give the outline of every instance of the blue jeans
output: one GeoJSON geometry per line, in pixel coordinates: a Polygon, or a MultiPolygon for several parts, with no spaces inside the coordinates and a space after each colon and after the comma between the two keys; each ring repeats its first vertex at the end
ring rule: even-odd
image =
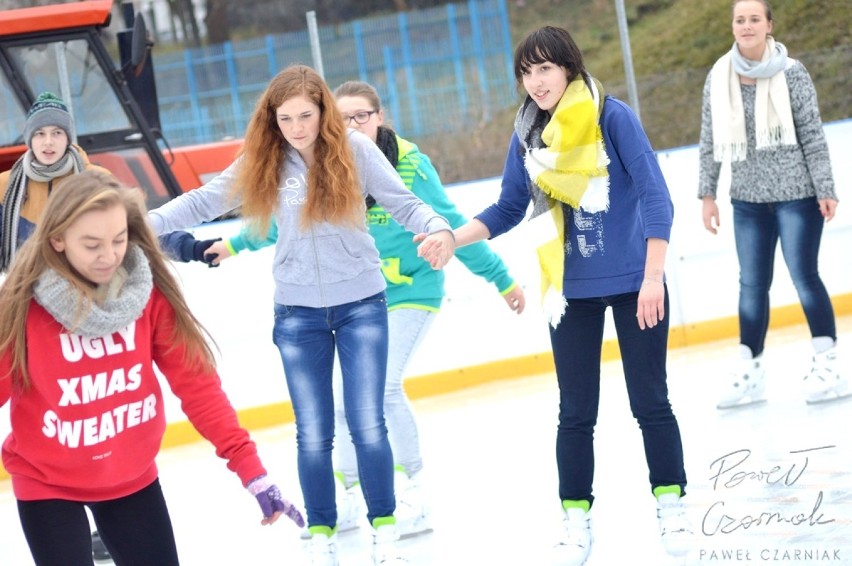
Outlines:
{"type": "Polygon", "coordinates": [[[332,456],[332,449],[335,431],[332,374],[336,348],[341,365],[346,416],[355,447],[362,489],[368,508],[368,519],[392,516],[395,509],[393,482],[393,460],[383,414],[383,398],[386,375],[388,332],[386,296],[383,292],[356,302],[325,308],[276,305],[273,339],[280,352],[296,421],[296,431],[298,472],[310,526],[336,527],[337,521],[332,456]]]}
{"type": "Polygon", "coordinates": [[[631,410],[642,432],[651,489],[661,486],[678,485],[685,494],[686,478],[680,432],[668,398],[666,366],[669,311],[667,290],[665,304],[666,316],[653,328],[640,329],[636,317],[638,292],[589,299],[569,299],[565,314],[556,329],[551,328],[550,334],[560,395],[559,421],[556,446],[560,500],[593,500],[592,489],[594,470],[593,432],[597,421],[600,392],[601,355],[606,309],[611,306],[631,410]]]}
{"type": "MultiPolygon", "coordinates": [[[[403,388],[403,383],[408,363],[427,333],[437,313],[416,308],[399,308],[388,312],[389,332],[389,348],[387,377],[384,396],[384,411],[395,464],[401,465],[410,477],[419,472],[423,466],[417,426],[412,408],[403,388]]],[[[338,438],[335,449],[337,471],[343,473],[347,486],[359,481],[355,450],[348,433],[344,404],[338,395],[336,399],[336,419],[338,438]]],[[[339,366],[335,365],[335,387],[339,390],[340,375],[339,366]]]]}
{"type": "Polygon", "coordinates": [[[763,352],[769,323],[770,301],[769,291],[772,281],[776,247],[780,239],[782,253],[813,337],[825,336],[836,340],[835,318],[831,301],[818,272],[818,256],[824,221],[815,198],[771,203],[754,203],[732,200],[735,239],[740,271],[739,321],[740,329],[740,343],[749,347],[755,357],[763,352]]]}

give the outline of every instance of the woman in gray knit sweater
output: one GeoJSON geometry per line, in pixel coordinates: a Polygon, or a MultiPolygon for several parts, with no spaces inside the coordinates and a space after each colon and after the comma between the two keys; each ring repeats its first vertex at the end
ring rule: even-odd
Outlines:
{"type": "Polygon", "coordinates": [[[764,0],[736,0],[733,5],[732,29],[735,40],[732,49],[717,61],[707,78],[704,89],[701,132],[699,198],[703,199],[703,220],[705,228],[715,235],[721,219],[715,199],[723,166],[729,169],[734,232],[740,271],[739,315],[741,360],[724,389],[717,407],[723,409],[765,401],[764,369],[762,357],[769,319],[769,296],[776,247],[780,240],[784,259],[796,289],[810,329],[814,351],[812,367],[803,380],[807,403],[831,400],[847,395],[847,379],[838,374],[835,317],[830,299],[818,272],[818,255],[824,223],[833,219],[838,203],[814,85],[802,63],[787,57],[786,48],[771,36],[773,22],[770,4],[764,0]]]}

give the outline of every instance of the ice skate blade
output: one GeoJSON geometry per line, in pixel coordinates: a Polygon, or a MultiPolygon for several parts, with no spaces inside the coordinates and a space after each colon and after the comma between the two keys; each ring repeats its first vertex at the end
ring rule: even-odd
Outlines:
{"type": "Polygon", "coordinates": [[[715,406],[719,410],[725,410],[745,408],[765,404],[767,399],[763,398],[754,400],[748,399],[739,401],[735,403],[730,404],[726,404],[720,403],[715,406]]]}
{"type": "Polygon", "coordinates": [[[410,539],[414,538],[434,532],[434,529],[430,526],[426,526],[424,527],[410,532],[400,533],[399,539],[402,540],[410,539]]]}
{"type": "Polygon", "coordinates": [[[816,405],[827,404],[846,400],[852,397],[852,391],[845,391],[847,392],[838,393],[832,392],[824,397],[813,399],[806,399],[806,403],[809,405],[816,405]]]}

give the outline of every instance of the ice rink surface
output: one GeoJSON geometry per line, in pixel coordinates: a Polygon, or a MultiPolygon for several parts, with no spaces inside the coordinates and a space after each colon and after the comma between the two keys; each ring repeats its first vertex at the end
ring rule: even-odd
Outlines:
{"type": "MultiPolygon", "coordinates": [[[[811,350],[806,326],[770,331],[765,354],[769,400],[761,406],[724,411],[714,408],[718,388],[738,350],[733,340],[670,351],[669,362],[670,397],[681,426],[689,483],[686,500],[696,534],[693,552],[682,561],[669,559],[661,548],[639,429],[630,413],[619,361],[604,364],[599,420],[596,430],[595,504],[592,511],[595,541],[588,566],[746,565],[852,565],[852,398],[821,405],[806,405],[801,392],[801,378],[809,367],[811,350]]],[[[424,480],[431,496],[433,533],[400,542],[414,566],[548,566],[548,552],[560,523],[554,451],[557,408],[555,375],[547,374],[485,385],[415,402],[425,460],[424,480]]],[[[173,520],[182,564],[189,566],[230,565],[249,566],[305,564],[296,526],[282,521],[270,527],[261,527],[258,506],[205,442],[163,451],[158,459],[162,483],[173,520]]],[[[292,500],[302,502],[296,475],[294,425],[286,425],[253,433],[272,478],[292,500]]],[[[33,564],[19,525],[10,482],[0,482],[0,566],[23,566],[33,564]]],[[[364,527],[340,537],[341,566],[369,566],[369,528],[364,527]]],[[[852,316],[838,319],[842,372],[852,375],[852,316]]]]}

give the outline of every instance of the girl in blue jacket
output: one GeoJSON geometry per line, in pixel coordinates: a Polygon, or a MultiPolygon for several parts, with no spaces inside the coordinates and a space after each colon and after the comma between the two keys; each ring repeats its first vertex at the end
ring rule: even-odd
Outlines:
{"type": "Polygon", "coordinates": [[[560,395],[559,422],[556,445],[560,500],[564,511],[563,534],[554,549],[554,564],[577,566],[586,563],[592,544],[590,517],[594,463],[593,434],[598,412],[602,345],[606,308],[612,308],[632,412],[642,430],[652,492],[656,498],[663,545],[672,554],[686,554],[691,533],[681,500],[686,484],[679,427],[669,402],[666,380],[667,319],[668,297],[663,269],[673,216],[673,204],[654,153],[638,119],[628,106],[604,93],[602,85],[585,70],[581,52],[567,30],[547,26],[531,33],[516,47],[514,63],[515,76],[527,94],[517,114],[505,164],[499,200],[456,231],[457,247],[500,235],[521,223],[531,202],[541,272],[544,309],[551,323],[550,334],[560,395]]]}

